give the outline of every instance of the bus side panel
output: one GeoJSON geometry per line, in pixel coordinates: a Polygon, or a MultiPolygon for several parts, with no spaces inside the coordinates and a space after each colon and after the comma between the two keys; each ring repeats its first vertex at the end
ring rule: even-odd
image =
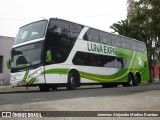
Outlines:
{"type": "Polygon", "coordinates": [[[137,73],[139,73],[141,78],[141,81],[142,83],[150,81],[149,80],[149,71],[148,67],[147,54],[142,52],[135,52],[135,58],[133,62],[132,69],[133,74],[134,72],[135,77],[137,73]]]}
{"type": "Polygon", "coordinates": [[[64,65],[58,64],[60,65],[56,64],[58,65],[54,64],[49,65],[45,66],[45,70],[44,75],[45,73],[46,84],[58,84],[67,83],[67,78],[68,68],[63,68],[64,65]]]}
{"type": "Polygon", "coordinates": [[[142,84],[144,82],[149,82],[150,77],[148,63],[147,54],[147,50],[146,52],[141,54],[141,55],[143,59],[142,58],[143,62],[143,67],[144,65],[143,70],[142,72],[141,70],[141,80],[142,84]]]}
{"type": "Polygon", "coordinates": [[[124,69],[113,68],[105,67],[99,67],[83,66],[75,66],[75,68],[79,71],[81,78],[81,83],[99,83],[114,82],[125,82],[127,78],[127,73],[126,75],[124,69]]]}
{"type": "Polygon", "coordinates": [[[42,66],[33,70],[29,70],[21,72],[11,73],[11,81],[10,79],[11,86],[32,86],[38,84],[44,84],[45,82],[43,71],[44,71],[44,67],[42,66]]]}

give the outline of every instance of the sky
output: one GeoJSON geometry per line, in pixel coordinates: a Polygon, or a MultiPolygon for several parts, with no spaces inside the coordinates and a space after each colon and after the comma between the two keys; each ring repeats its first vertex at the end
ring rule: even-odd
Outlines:
{"type": "Polygon", "coordinates": [[[20,27],[31,22],[45,18],[60,18],[78,23],[85,25],[102,30],[109,32],[113,32],[114,31],[109,28],[113,23],[117,23],[119,21],[126,19],[127,11],[127,0],[0,0],[0,36],[4,36],[15,37],[18,31],[19,27],[20,27]]]}

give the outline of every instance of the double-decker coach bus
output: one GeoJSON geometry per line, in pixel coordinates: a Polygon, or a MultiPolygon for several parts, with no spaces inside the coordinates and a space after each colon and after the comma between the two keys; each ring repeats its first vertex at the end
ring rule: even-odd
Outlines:
{"type": "Polygon", "coordinates": [[[50,18],[28,24],[20,28],[15,40],[15,42],[12,48],[10,65],[11,69],[11,77],[10,82],[12,86],[39,86],[41,91],[47,91],[51,89],[56,90],[60,86],[65,86],[69,89],[74,89],[79,86],[83,84],[101,84],[103,87],[114,86],[121,84],[124,86],[136,86],[140,83],[149,81],[149,72],[147,58],[147,53],[145,43],[126,37],[113,34],[89,27],[68,21],[60,19],[54,18],[50,18]]]}

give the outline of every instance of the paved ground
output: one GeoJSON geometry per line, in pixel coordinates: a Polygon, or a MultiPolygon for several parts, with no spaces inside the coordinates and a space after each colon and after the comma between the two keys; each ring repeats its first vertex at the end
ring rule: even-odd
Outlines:
{"type": "MultiPolygon", "coordinates": [[[[6,91],[6,87],[0,87],[1,94],[0,95],[0,109],[6,111],[18,110],[21,111],[49,111],[47,110],[54,111],[160,111],[160,84],[158,83],[152,83],[154,84],[143,85],[136,87],[129,87],[109,88],[102,89],[101,86],[96,86],[81,88],[77,90],[69,91],[68,91],[64,89],[59,89],[58,91],[44,92],[40,92],[39,93],[38,88],[30,88],[27,91],[23,88],[17,88],[11,91],[10,90],[6,91]],[[15,92],[16,90],[19,92],[15,92]]],[[[118,119],[120,118],[80,118],[65,118],[59,117],[61,118],[40,118],[43,120],[50,120],[54,119],[59,120],[67,120],[71,119],[88,120],[93,119],[95,120],[118,119]]],[[[157,120],[160,118],[143,118],[143,117],[140,119],[144,120],[149,119],[157,120]]],[[[21,118],[15,118],[15,120],[21,120],[21,118]]],[[[124,119],[128,120],[128,118],[121,118],[119,119],[124,119]]],[[[138,120],[139,118],[129,118],[132,119],[136,119],[138,120]]],[[[2,119],[6,120],[5,118],[2,119]]],[[[25,118],[28,119],[30,118],[25,118]]],[[[35,117],[34,120],[36,119],[35,117]]]]}
{"type": "MultiPolygon", "coordinates": [[[[9,85],[7,86],[0,85],[0,94],[9,93],[11,93],[15,92],[13,93],[24,92],[35,91],[39,91],[39,87],[27,87],[29,88],[23,87],[15,87],[13,88],[10,86],[9,85]]],[[[149,85],[155,85],[159,84],[160,86],[160,81],[153,81],[152,83],[148,83],[140,84],[140,86],[149,85]]],[[[101,85],[92,85],[90,86],[84,86],[80,87],[80,89],[83,88],[81,89],[86,88],[98,88],[96,87],[101,88],[101,85]]],[[[61,88],[59,89],[64,89],[64,90],[67,88],[61,88]]]]}

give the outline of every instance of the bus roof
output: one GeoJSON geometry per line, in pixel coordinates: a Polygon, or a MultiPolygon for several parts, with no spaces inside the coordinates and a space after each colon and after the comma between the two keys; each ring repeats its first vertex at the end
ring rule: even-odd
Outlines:
{"type": "Polygon", "coordinates": [[[67,20],[60,18],[56,18],[52,17],[54,18],[51,17],[49,18],[42,18],[27,24],[20,27],[21,28],[25,26],[39,21],[44,20],[48,20],[49,21],[51,19],[63,20],[64,21],[70,22],[81,25],[87,27],[95,29],[101,31],[105,32],[112,35],[118,36],[124,38],[129,39],[133,41],[134,41],[145,44],[145,42],[137,40],[137,39],[132,38],[122,35],[112,33],[99,29],[85,25],[79,23],[73,22],[69,20],[67,20]]]}
{"type": "Polygon", "coordinates": [[[67,20],[59,18],[50,18],[47,20],[52,19],[56,19],[63,20],[69,22],[76,23],[74,24],[79,24],[83,26],[95,29],[101,31],[105,32],[109,34],[114,35],[128,39],[132,40],[133,41],[139,42],[145,44],[143,41],[140,41],[136,39],[132,38],[122,35],[115,34],[113,33],[107,32],[103,30],[92,27],[82,24],[74,22],[67,20]]]}

